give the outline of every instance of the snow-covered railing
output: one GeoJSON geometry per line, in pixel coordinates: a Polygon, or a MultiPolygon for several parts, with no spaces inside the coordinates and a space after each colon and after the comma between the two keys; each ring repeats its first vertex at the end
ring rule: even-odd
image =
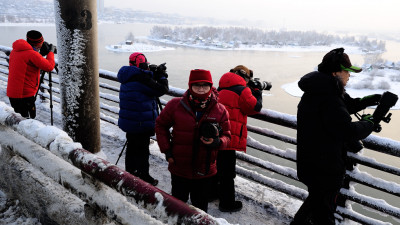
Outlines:
{"type": "MultiPolygon", "coordinates": [[[[118,94],[119,90],[117,82],[113,85],[111,84],[117,80],[117,73],[105,70],[99,70],[100,84],[101,111],[101,119],[116,125],[119,108],[118,107],[119,99],[118,94]],[[108,93],[103,93],[106,89],[108,93]]],[[[237,165],[236,168],[238,174],[251,180],[279,191],[299,199],[304,200],[307,195],[307,191],[292,184],[292,182],[286,182],[273,178],[268,177],[264,175],[237,165]]],[[[400,185],[394,182],[387,181],[382,179],[360,171],[356,168],[355,170],[347,171],[346,176],[347,180],[367,186],[377,191],[393,195],[395,198],[400,197],[400,185]]],[[[352,187],[349,189],[342,188],[341,193],[341,197],[352,202],[354,202],[390,216],[400,219],[400,209],[387,203],[386,201],[368,196],[358,193],[352,187]]],[[[246,154],[237,154],[238,159],[253,166],[284,176],[296,182],[297,180],[296,170],[287,166],[281,165],[246,154]]],[[[365,148],[392,156],[396,157],[400,157],[400,142],[393,140],[379,137],[374,135],[371,135],[363,141],[365,148]]],[[[297,120],[296,116],[274,111],[269,109],[263,109],[260,113],[251,117],[256,120],[275,124],[292,129],[296,129],[297,125],[297,120]]],[[[287,161],[296,162],[296,151],[291,149],[284,150],[260,142],[249,136],[248,141],[248,146],[252,148],[287,161]]],[[[400,169],[375,160],[361,154],[348,153],[348,157],[355,163],[387,173],[396,176],[400,176],[400,169]]],[[[296,138],[276,132],[267,128],[263,128],[251,125],[248,125],[248,131],[260,135],[293,145],[297,144],[296,138]]],[[[350,204],[346,204],[346,207],[339,207],[337,213],[343,217],[364,224],[387,224],[356,212],[352,210],[350,204]]],[[[173,96],[182,96],[186,90],[169,86],[171,87],[168,95],[173,96]]],[[[59,89],[53,87],[53,91],[58,94],[60,93],[59,89]]],[[[161,103],[165,105],[168,101],[161,98],[161,103]]],[[[0,73],[8,74],[8,71],[0,69],[0,73]]],[[[53,82],[58,84],[59,80],[55,77],[53,82]]],[[[48,93],[40,93],[40,94],[48,98],[48,93]]],[[[1,51],[9,49],[0,46],[1,51]]],[[[0,66],[7,66],[6,63],[0,63],[0,66]]],[[[59,98],[52,98],[59,103],[59,98]]],[[[48,86],[44,84],[43,87],[48,90],[48,86]]],[[[0,79],[5,79],[0,76],[0,79]]]]}
{"type": "Polygon", "coordinates": [[[218,224],[215,219],[202,211],[190,206],[159,189],[149,184],[121,169],[117,166],[88,151],[84,150],[80,144],[75,142],[64,132],[53,126],[47,126],[36,120],[26,119],[15,113],[11,107],[7,106],[4,102],[0,102],[0,127],[4,126],[13,129],[20,135],[40,146],[37,147],[21,145],[24,141],[18,139],[14,133],[14,137],[5,137],[12,132],[8,131],[4,132],[5,128],[2,128],[2,133],[0,141],[0,145],[12,150],[11,156],[16,154],[30,162],[34,167],[39,168],[47,175],[55,181],[59,181],[64,187],[95,208],[99,207],[111,218],[123,224],[132,224],[135,220],[134,216],[142,216],[147,217],[147,222],[154,220],[151,224],[163,224],[148,216],[144,216],[141,210],[135,211],[133,205],[124,200],[119,196],[98,184],[96,182],[100,181],[121,194],[135,199],[136,202],[143,202],[145,208],[151,211],[155,211],[152,215],[158,219],[168,221],[175,221],[176,224],[200,224],[207,225],[218,224]],[[55,168],[61,159],[73,165],[84,173],[77,173],[73,176],[68,175],[74,169],[59,169],[69,167],[64,164],[60,168],[55,168]],[[117,204],[114,202],[103,202],[101,197],[92,195],[98,192],[114,198],[122,202],[117,204]],[[85,186],[82,183],[90,183],[85,186]]]}

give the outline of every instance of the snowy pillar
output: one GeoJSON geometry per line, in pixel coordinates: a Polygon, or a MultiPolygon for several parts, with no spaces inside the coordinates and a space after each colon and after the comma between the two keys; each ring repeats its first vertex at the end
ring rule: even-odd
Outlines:
{"type": "Polygon", "coordinates": [[[55,0],[54,4],[56,15],[57,42],[60,77],[60,82],[62,98],[62,114],[63,128],[76,142],[80,142],[84,148],[94,153],[100,151],[100,120],[98,66],[97,33],[97,20],[96,1],[86,0],[55,0]]]}

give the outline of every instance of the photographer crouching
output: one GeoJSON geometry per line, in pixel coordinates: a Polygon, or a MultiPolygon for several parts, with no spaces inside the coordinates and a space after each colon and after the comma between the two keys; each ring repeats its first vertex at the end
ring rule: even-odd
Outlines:
{"type": "Polygon", "coordinates": [[[9,97],[10,103],[16,113],[20,113],[24,118],[36,118],[35,95],[40,85],[40,70],[51,72],[55,67],[54,54],[56,50],[55,46],[51,45],[49,48],[45,59],[39,52],[44,44],[44,39],[41,33],[35,30],[27,31],[26,40],[20,39],[15,41],[12,45],[13,49],[10,54],[9,59],[9,74],[7,86],[7,96],[9,97]]]}
{"type": "Polygon", "coordinates": [[[149,173],[149,160],[150,150],[149,152],[150,136],[154,136],[155,120],[159,114],[158,109],[160,105],[158,98],[167,93],[169,89],[165,63],[158,65],[149,64],[144,54],[137,52],[130,55],[129,60],[129,66],[123,66],[119,71],[117,76],[118,80],[121,84],[120,89],[120,107],[118,125],[126,134],[127,144],[125,163],[125,170],[147,182],[155,186],[158,184],[158,180],[154,179],[149,173]]]}

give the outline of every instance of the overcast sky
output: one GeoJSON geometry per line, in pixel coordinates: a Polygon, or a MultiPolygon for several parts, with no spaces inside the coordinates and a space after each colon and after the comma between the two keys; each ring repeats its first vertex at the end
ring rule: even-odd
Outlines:
{"type": "Polygon", "coordinates": [[[400,32],[400,0],[294,0],[229,0],[152,0],[148,1],[128,0],[104,0],[106,7],[111,6],[119,8],[131,8],[135,10],[149,11],[169,13],[175,13],[186,16],[210,17],[222,19],[251,20],[260,20],[271,28],[277,29],[286,28],[291,30],[295,29],[316,30],[344,30],[367,31],[389,31],[400,32]]]}

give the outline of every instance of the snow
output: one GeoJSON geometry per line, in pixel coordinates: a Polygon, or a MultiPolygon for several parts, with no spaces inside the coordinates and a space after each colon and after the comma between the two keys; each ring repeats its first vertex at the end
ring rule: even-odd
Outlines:
{"type": "MultiPolygon", "coordinates": [[[[156,42],[171,45],[189,47],[194,48],[216,50],[224,50],[229,51],[236,50],[234,51],[241,50],[266,51],[279,52],[328,52],[334,48],[334,46],[292,46],[286,45],[282,46],[272,45],[265,45],[257,44],[252,46],[244,45],[240,45],[236,47],[229,47],[224,45],[224,43],[218,43],[218,45],[214,46],[209,45],[205,45],[202,43],[195,44],[182,42],[176,42],[171,40],[148,37],[146,39],[156,42]]],[[[352,54],[364,54],[361,48],[357,46],[345,45],[344,47],[347,53],[352,54]]]]}
{"type": "MultiPolygon", "coordinates": [[[[18,200],[14,201],[9,200],[5,194],[0,190],[0,219],[1,217],[0,224],[3,225],[40,225],[40,223],[38,219],[34,218],[28,218],[21,213],[19,211],[19,202],[18,200]]],[[[0,150],[1,152],[1,148],[0,146],[0,150]]]]}
{"type": "Polygon", "coordinates": [[[136,42],[130,45],[125,44],[107,45],[105,48],[110,51],[119,52],[131,52],[129,53],[138,52],[154,52],[159,51],[174,50],[174,48],[168,47],[158,46],[142,43],[136,43],[136,42]]]}
{"type": "MultiPolygon", "coordinates": [[[[278,224],[287,223],[300,205],[301,201],[293,199],[282,193],[277,192],[258,184],[251,184],[245,179],[238,177],[236,182],[237,186],[238,198],[245,202],[244,207],[240,213],[231,214],[227,213],[223,213],[218,210],[218,202],[211,202],[209,205],[209,214],[217,219],[219,224],[227,225],[230,224],[246,224],[249,222],[253,224],[278,224]],[[249,194],[251,199],[258,199],[258,201],[245,200],[249,194]],[[267,209],[271,213],[265,213],[265,204],[267,204],[267,209]]],[[[37,103],[38,115],[35,120],[30,119],[24,120],[14,127],[15,130],[38,143],[44,147],[50,147],[49,158],[53,154],[65,159],[70,152],[77,148],[81,148],[81,144],[73,142],[71,138],[67,136],[65,132],[55,127],[44,124],[49,122],[49,102],[41,102],[38,97],[37,103]]],[[[103,169],[107,167],[98,157],[104,158],[113,164],[116,160],[125,140],[125,134],[117,126],[101,121],[102,151],[95,156],[83,160],[91,160],[103,165],[103,169]]],[[[150,147],[151,153],[150,166],[152,175],[160,181],[157,187],[168,192],[170,191],[170,179],[169,174],[164,156],[159,150],[157,145],[154,141],[150,147]]],[[[63,160],[55,162],[45,157],[35,157],[35,153],[29,149],[25,150],[26,157],[32,158],[32,163],[36,163],[42,168],[51,168],[53,175],[59,179],[61,171],[56,167],[65,164],[60,164],[63,160]]],[[[13,113],[13,109],[8,105],[8,99],[5,95],[6,86],[6,82],[0,81],[0,123],[4,124],[8,116],[13,113]]],[[[26,225],[36,224],[28,221],[36,221],[34,218],[25,218],[21,215],[16,218],[13,216],[19,208],[17,204],[15,208],[6,207],[9,211],[0,213],[0,216],[11,223],[20,224],[21,218],[27,221],[26,225]]],[[[116,197],[110,197],[110,193],[104,192],[105,193],[88,194],[91,198],[95,199],[103,204],[112,204],[118,208],[123,208],[123,204],[129,204],[125,201],[109,200],[116,197]]],[[[54,112],[55,126],[61,127],[61,122],[60,105],[54,101],[54,112]]],[[[65,175],[62,179],[69,182],[78,187],[81,192],[87,188],[79,185],[79,179],[65,175]]],[[[118,165],[123,169],[125,155],[123,155],[118,165]]],[[[171,88],[174,92],[182,94],[182,90],[178,88],[171,88]]],[[[6,204],[7,199],[2,196],[0,205],[6,204]]]]}
{"type": "MultiPolygon", "coordinates": [[[[242,177],[236,177],[236,183],[239,200],[245,201],[243,210],[239,213],[229,214],[219,212],[217,203],[212,201],[209,205],[209,214],[216,217],[219,224],[272,224],[287,223],[301,205],[301,201],[292,198],[280,192],[274,191],[267,187],[258,184],[250,183],[242,177]],[[250,198],[255,201],[244,200],[250,198]],[[267,212],[267,216],[265,210],[267,205],[267,212]]],[[[49,121],[48,110],[48,102],[43,103],[39,100],[36,102],[39,114],[37,120],[24,120],[14,127],[17,131],[44,147],[49,148],[52,153],[65,159],[72,150],[82,147],[80,143],[76,143],[63,131],[53,126],[45,125],[44,121],[49,121]]],[[[102,149],[97,155],[84,159],[97,162],[103,169],[107,167],[98,157],[103,158],[111,162],[115,162],[125,140],[125,134],[117,126],[101,121],[102,149]]],[[[151,146],[151,173],[160,181],[159,188],[168,192],[170,188],[170,179],[167,170],[167,164],[164,159],[164,155],[160,153],[157,144],[153,142],[151,146]]],[[[21,215],[14,216],[19,206],[17,201],[11,206],[7,206],[7,199],[4,193],[0,191],[0,216],[6,220],[7,224],[24,224],[28,225],[37,224],[37,219],[25,217],[21,215]],[[8,209],[3,213],[2,208],[8,209]]],[[[354,97],[360,97],[374,93],[381,93],[388,90],[372,89],[357,89],[356,83],[368,78],[372,72],[376,76],[377,71],[366,71],[351,77],[349,84],[348,92],[354,97]]],[[[265,177],[253,171],[238,167],[239,171],[268,186],[273,186],[281,190],[286,190],[291,193],[299,192],[299,188],[265,177]]],[[[14,110],[7,105],[8,100],[5,96],[5,88],[7,80],[0,76],[0,123],[4,123],[6,119],[14,110]]],[[[260,149],[291,159],[295,159],[295,151],[290,149],[281,150],[271,146],[267,146],[249,137],[249,143],[260,149]]],[[[295,171],[288,167],[277,166],[248,155],[242,154],[241,157],[292,177],[296,177],[295,171]]],[[[385,69],[383,75],[379,75],[373,80],[379,84],[383,79],[390,80],[399,72],[392,69],[385,69]]],[[[297,87],[297,82],[281,86],[290,94],[299,97],[303,94],[297,87]]],[[[271,110],[263,109],[262,113],[266,113],[271,116],[280,117],[295,123],[296,119],[293,115],[279,114],[271,110]]],[[[400,82],[389,81],[390,91],[400,96],[400,82]]],[[[61,115],[59,104],[55,103],[54,114],[56,122],[56,126],[60,127],[61,115]]],[[[367,173],[359,173],[352,174],[359,179],[371,182],[375,181],[367,173]]],[[[398,193],[399,189],[398,185],[388,182],[381,182],[382,187],[392,189],[398,193]]],[[[108,193],[103,196],[98,194],[96,198],[103,202],[111,201],[108,193]]],[[[171,87],[171,92],[177,95],[182,95],[185,90],[178,88],[171,87]]],[[[118,113],[118,107],[110,106],[100,103],[113,113],[118,113]]],[[[308,50],[300,47],[287,47],[286,51],[303,51],[308,50]]],[[[119,101],[115,96],[102,93],[101,96],[113,101],[119,101]]],[[[117,77],[114,72],[103,70],[99,71],[104,74],[111,77],[117,77]]],[[[275,135],[277,133],[261,128],[253,127],[253,129],[275,135]]],[[[320,47],[307,49],[311,51],[328,51],[320,47]]],[[[125,158],[123,154],[118,165],[123,168],[125,158]]],[[[306,191],[300,189],[300,195],[303,197],[307,195],[306,191]]],[[[377,202],[384,207],[388,207],[387,202],[377,202]]],[[[108,117],[111,123],[116,124],[115,118],[108,117]]],[[[84,60],[71,58],[70,63],[84,60]]],[[[71,92],[79,95],[79,88],[71,92]]],[[[39,163],[47,167],[47,160],[39,163]]],[[[353,191],[347,191],[347,195],[354,195],[353,191]]],[[[399,101],[394,108],[400,109],[399,101]]],[[[282,48],[273,49],[268,50],[282,51],[282,48]]],[[[126,204],[116,201],[112,204],[126,204]]],[[[145,51],[143,46],[137,51],[145,51]]],[[[291,137],[282,137],[292,141],[291,137]]],[[[162,211],[159,204],[156,209],[162,211]]],[[[72,71],[71,76],[75,73],[80,71],[72,71]]],[[[108,116],[102,114],[102,119],[108,116]]],[[[78,70],[79,65],[74,64],[78,70]]],[[[80,37],[78,32],[75,37],[80,37]]],[[[3,73],[9,73],[5,69],[3,73]]],[[[80,47],[76,46],[78,52],[80,47]]]]}
{"type": "MultiPolygon", "coordinates": [[[[299,192],[299,196],[303,198],[307,195],[307,192],[298,188],[261,175],[256,172],[247,170],[239,166],[236,168],[243,173],[246,177],[250,177],[268,187],[259,184],[250,183],[245,179],[239,176],[236,179],[237,190],[239,199],[246,202],[244,208],[240,213],[228,214],[219,212],[217,202],[211,202],[209,205],[209,214],[216,217],[219,224],[245,224],[249,223],[253,224],[266,223],[265,221],[272,221],[268,224],[279,224],[288,222],[301,204],[301,201],[292,198],[280,192],[273,191],[269,187],[273,187],[288,193],[292,193],[299,192]],[[265,207],[267,207],[267,215],[265,215],[265,207]],[[249,198],[254,200],[244,200],[249,198]]],[[[65,159],[71,151],[77,148],[81,148],[81,144],[73,142],[71,138],[63,131],[55,127],[43,124],[46,122],[49,123],[48,114],[49,110],[48,102],[42,102],[39,100],[36,102],[38,110],[38,116],[37,120],[24,120],[14,127],[16,130],[44,147],[48,147],[52,153],[65,159]],[[59,152],[62,148],[63,152],[59,152]]],[[[101,124],[102,146],[102,151],[92,158],[86,158],[85,160],[99,160],[98,156],[111,162],[115,162],[124,143],[125,139],[125,133],[121,131],[118,127],[102,121],[101,124]]],[[[151,166],[151,174],[160,181],[159,188],[168,192],[170,189],[170,179],[163,153],[161,154],[156,143],[152,143],[150,147],[152,156],[150,160],[151,166]]],[[[274,147],[265,145],[249,137],[249,144],[253,145],[257,148],[291,159],[295,159],[295,151],[290,149],[285,150],[281,150],[274,147]]],[[[0,123],[4,123],[6,119],[14,110],[7,105],[8,99],[5,95],[5,91],[6,81],[0,81],[0,123]]],[[[295,177],[296,175],[294,170],[290,168],[281,166],[276,166],[248,155],[243,154],[242,157],[272,169],[280,173],[295,177]]],[[[12,221],[11,224],[25,224],[16,221],[26,220],[28,225],[34,224],[35,219],[19,217],[15,219],[13,216],[19,205],[15,205],[16,209],[8,207],[10,212],[6,211],[0,215],[12,221]]],[[[280,114],[271,110],[263,109],[262,113],[266,113],[275,117],[283,117],[287,120],[295,122],[296,118],[292,115],[280,114]]],[[[54,112],[56,124],[59,128],[61,117],[59,103],[55,103],[54,112]]],[[[354,176],[362,180],[373,182],[372,178],[367,173],[355,173],[354,176]]],[[[384,188],[394,189],[398,193],[399,187],[389,182],[380,182],[384,188]]],[[[253,127],[253,129],[272,135],[278,135],[274,132],[264,128],[253,127]]],[[[171,91],[180,96],[185,90],[178,88],[171,87],[171,91]]],[[[109,201],[109,195],[105,193],[105,196],[97,195],[97,198],[102,202],[109,201]]],[[[0,196],[0,206],[3,207],[6,203],[6,198],[0,196]]],[[[125,156],[123,155],[118,165],[123,168],[125,156]]],[[[48,166],[47,160],[43,160],[39,162],[43,167],[48,166]]],[[[389,207],[385,201],[376,202],[384,207],[389,207]]],[[[110,76],[115,76],[115,73],[107,71],[101,71],[110,76]]],[[[104,169],[107,165],[101,161],[97,163],[102,164],[104,169]]],[[[116,112],[117,108],[115,107],[109,110],[116,112]]],[[[290,141],[295,141],[287,137],[282,136],[290,141]]],[[[353,195],[353,192],[345,192],[349,195],[353,195]]],[[[371,137],[373,142],[379,141],[371,137]]],[[[115,202],[112,204],[123,204],[120,202],[115,202]]],[[[117,122],[112,117],[112,121],[117,122]]],[[[391,141],[397,146],[395,141],[391,141]]]]}
{"type": "MultiPolygon", "coordinates": [[[[365,71],[365,69],[360,73],[351,73],[349,81],[346,87],[346,91],[354,98],[358,97],[362,97],[373,94],[382,94],[387,91],[391,92],[399,96],[400,94],[400,71],[395,69],[384,68],[379,70],[375,69],[365,71]]],[[[289,94],[296,97],[301,97],[303,93],[300,89],[297,84],[298,80],[297,81],[280,86],[289,94]]],[[[400,101],[398,101],[392,109],[400,109],[400,101]]]]}

